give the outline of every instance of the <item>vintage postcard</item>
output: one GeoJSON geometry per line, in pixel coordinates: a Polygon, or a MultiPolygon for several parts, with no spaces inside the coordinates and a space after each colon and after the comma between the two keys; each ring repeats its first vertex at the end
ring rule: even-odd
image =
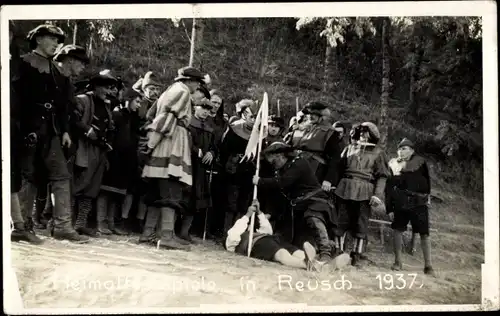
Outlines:
{"type": "Polygon", "coordinates": [[[499,310],[498,80],[496,3],[489,1],[406,2],[65,5],[1,6],[1,84],[4,313],[11,314],[291,312],[426,311],[499,310]]]}

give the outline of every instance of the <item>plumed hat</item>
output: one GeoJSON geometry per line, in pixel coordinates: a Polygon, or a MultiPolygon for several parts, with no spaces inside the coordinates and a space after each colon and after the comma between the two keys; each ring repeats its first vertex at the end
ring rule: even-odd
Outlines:
{"type": "Polygon", "coordinates": [[[143,90],[148,86],[152,85],[157,86],[161,86],[161,85],[157,80],[156,76],[152,71],[148,71],[144,76],[141,81],[141,89],[143,90]]]}
{"type": "Polygon", "coordinates": [[[187,80],[191,80],[198,81],[203,84],[205,84],[204,78],[205,79],[204,75],[197,69],[193,67],[184,67],[178,70],[178,75],[174,80],[174,81],[187,80]]]}
{"type": "Polygon", "coordinates": [[[414,143],[410,140],[408,138],[404,138],[398,145],[398,149],[404,146],[408,146],[409,147],[414,148],[414,143]]]}
{"type": "Polygon", "coordinates": [[[267,148],[262,151],[262,154],[265,155],[281,153],[288,153],[293,151],[294,150],[293,147],[282,142],[274,142],[267,147],[267,148]]]}
{"type": "Polygon", "coordinates": [[[58,39],[58,43],[63,43],[66,37],[64,31],[60,28],[54,25],[48,24],[42,24],[31,30],[27,35],[27,39],[30,43],[33,49],[36,45],[35,41],[36,37],[47,35],[51,35],[56,37],[58,39]]]}
{"type": "Polygon", "coordinates": [[[71,45],[66,45],[56,52],[56,55],[54,56],[54,60],[58,62],[60,62],[65,59],[64,58],[68,57],[76,59],[81,61],[87,65],[90,61],[86,53],[86,49],[80,46],[69,44],[71,45]]]}
{"type": "Polygon", "coordinates": [[[236,104],[236,112],[239,113],[243,112],[247,108],[249,108],[251,110],[252,114],[257,114],[259,107],[256,102],[250,99],[243,99],[236,104]]]}

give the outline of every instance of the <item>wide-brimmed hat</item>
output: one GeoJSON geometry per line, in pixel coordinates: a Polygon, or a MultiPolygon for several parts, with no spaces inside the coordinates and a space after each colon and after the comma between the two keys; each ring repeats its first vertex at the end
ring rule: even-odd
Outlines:
{"type": "Polygon", "coordinates": [[[364,122],[360,125],[368,128],[369,133],[371,137],[375,139],[375,141],[381,140],[380,139],[380,133],[377,127],[374,123],[370,122],[364,122]]]}
{"type": "Polygon", "coordinates": [[[247,108],[249,108],[252,113],[253,114],[257,114],[259,107],[256,102],[250,99],[242,99],[242,100],[238,102],[235,106],[236,108],[236,112],[239,113],[243,112],[247,108]]]}
{"type": "Polygon", "coordinates": [[[60,28],[54,25],[48,24],[43,24],[41,25],[40,25],[28,32],[27,36],[27,40],[30,42],[31,46],[33,46],[35,42],[36,37],[42,36],[49,35],[55,36],[58,40],[59,43],[63,43],[66,37],[64,31],[60,28]]]}
{"type": "Polygon", "coordinates": [[[409,147],[414,148],[414,143],[410,140],[408,138],[404,138],[398,145],[398,149],[404,146],[408,146],[409,147]]]}
{"type": "Polygon", "coordinates": [[[56,55],[54,56],[54,60],[58,62],[60,62],[65,59],[64,58],[68,57],[76,59],[81,61],[87,65],[90,61],[88,56],[87,56],[85,48],[76,45],[70,44],[71,45],[66,45],[56,52],[56,55]]]}
{"type": "Polygon", "coordinates": [[[178,70],[178,75],[174,80],[174,81],[185,80],[192,80],[197,81],[203,84],[205,84],[205,76],[197,69],[193,67],[184,67],[178,70]]]}
{"type": "Polygon", "coordinates": [[[156,75],[151,71],[150,71],[146,73],[140,82],[141,86],[142,91],[143,90],[148,86],[152,85],[156,86],[161,87],[161,85],[157,79],[156,75]]]}
{"type": "Polygon", "coordinates": [[[293,147],[282,142],[274,142],[271,144],[266,148],[262,151],[262,155],[276,154],[279,153],[288,153],[293,151],[294,150],[293,147]]]}
{"type": "Polygon", "coordinates": [[[329,107],[325,104],[321,102],[317,101],[312,101],[307,104],[305,108],[302,112],[305,114],[313,114],[321,116],[328,116],[330,113],[329,107]]]}
{"type": "Polygon", "coordinates": [[[93,87],[102,86],[109,86],[114,85],[118,86],[119,82],[119,80],[117,77],[113,76],[109,70],[104,70],[90,78],[89,82],[89,86],[93,88],[93,87]]]}

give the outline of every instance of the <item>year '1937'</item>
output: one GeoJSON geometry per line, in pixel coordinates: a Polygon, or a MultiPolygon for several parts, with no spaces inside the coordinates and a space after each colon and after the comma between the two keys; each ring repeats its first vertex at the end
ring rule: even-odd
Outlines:
{"type": "Polygon", "coordinates": [[[418,289],[423,287],[423,283],[421,280],[417,280],[418,274],[416,273],[410,273],[408,274],[379,274],[375,277],[378,283],[379,290],[386,290],[390,291],[393,290],[418,289]]]}

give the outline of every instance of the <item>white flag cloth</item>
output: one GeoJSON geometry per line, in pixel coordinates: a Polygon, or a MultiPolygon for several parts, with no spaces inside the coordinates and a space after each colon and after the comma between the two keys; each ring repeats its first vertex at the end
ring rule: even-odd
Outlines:
{"type": "Polygon", "coordinates": [[[260,107],[252,130],[251,135],[246,147],[245,154],[242,158],[240,162],[247,160],[251,160],[255,158],[257,150],[258,144],[267,136],[268,126],[269,106],[268,101],[268,97],[267,93],[264,93],[263,101],[260,107]],[[263,131],[262,135],[262,139],[259,140],[260,128],[262,124],[263,131]]]}

